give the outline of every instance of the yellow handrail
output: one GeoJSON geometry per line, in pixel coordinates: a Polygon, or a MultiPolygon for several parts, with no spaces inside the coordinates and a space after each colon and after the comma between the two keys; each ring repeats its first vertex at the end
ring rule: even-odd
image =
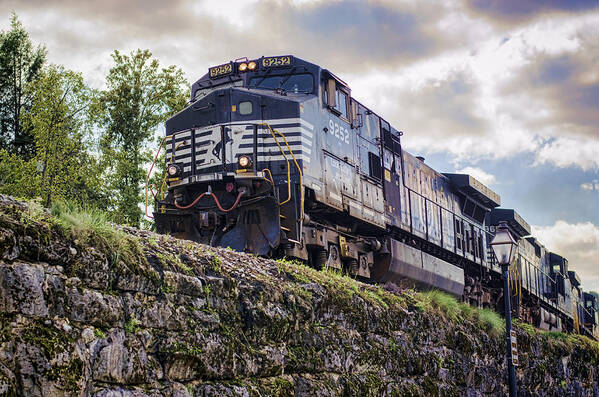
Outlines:
{"type": "Polygon", "coordinates": [[[270,177],[270,179],[269,181],[274,188],[274,179],[270,170],[271,169],[266,168],[261,171],[266,174],[267,172],[270,177]]]}
{"type": "Polygon", "coordinates": [[[287,174],[288,184],[287,182],[288,188],[288,195],[287,199],[282,202],[278,203],[281,205],[285,204],[291,200],[291,191],[290,176],[290,172],[289,161],[278,141],[276,137],[275,133],[271,126],[267,123],[261,123],[258,125],[266,126],[273,137],[274,140],[286,161],[287,165],[287,174]]]}
{"type": "Polygon", "coordinates": [[[268,123],[262,123],[259,125],[266,125],[268,128],[276,143],[287,162],[288,184],[288,198],[284,202],[280,203],[281,205],[286,203],[290,201],[291,197],[290,171],[289,166],[289,162],[274,133],[276,133],[282,137],[288,150],[292,157],[295,165],[298,171],[300,179],[300,207],[301,215],[300,219],[304,219],[304,199],[303,178],[303,174],[301,168],[298,163],[297,160],[284,135],[278,131],[273,129],[268,123]]]}

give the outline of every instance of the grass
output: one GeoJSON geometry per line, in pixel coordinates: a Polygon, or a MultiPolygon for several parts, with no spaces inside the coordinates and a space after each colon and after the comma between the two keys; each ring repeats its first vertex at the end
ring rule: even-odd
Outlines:
{"type": "Polygon", "coordinates": [[[478,314],[477,325],[481,328],[486,331],[491,335],[495,337],[499,337],[503,335],[505,331],[505,322],[498,313],[490,309],[479,309],[478,314]]]}
{"type": "Polygon", "coordinates": [[[459,302],[456,298],[448,294],[438,290],[430,290],[415,294],[418,301],[416,306],[425,311],[436,311],[448,320],[453,322],[457,322],[467,320],[472,322],[492,336],[497,337],[503,335],[505,327],[505,323],[499,314],[489,309],[479,309],[472,307],[467,304],[459,302]]]}
{"type": "Polygon", "coordinates": [[[452,321],[456,321],[462,318],[462,311],[459,303],[455,298],[438,290],[430,290],[417,294],[418,301],[417,306],[424,310],[437,309],[443,316],[452,321]]]}
{"type": "Polygon", "coordinates": [[[104,339],[106,336],[105,331],[104,333],[101,329],[95,328],[94,329],[94,334],[97,338],[104,339]]]}
{"type": "Polygon", "coordinates": [[[122,260],[131,264],[137,263],[145,258],[140,244],[135,237],[131,236],[120,230],[110,223],[103,212],[95,209],[83,209],[75,205],[62,202],[53,203],[51,210],[51,214],[57,224],[70,233],[73,239],[78,240],[82,243],[97,246],[103,250],[111,253],[115,262],[122,260]]]}
{"type": "Polygon", "coordinates": [[[130,334],[135,333],[139,330],[140,321],[135,318],[132,314],[129,318],[129,320],[125,323],[124,328],[126,334],[130,334]]]}
{"type": "Polygon", "coordinates": [[[514,320],[513,318],[513,323],[514,327],[518,328],[526,332],[529,336],[533,336],[537,334],[538,330],[532,325],[525,322],[520,321],[519,319],[515,318],[514,320]]]}

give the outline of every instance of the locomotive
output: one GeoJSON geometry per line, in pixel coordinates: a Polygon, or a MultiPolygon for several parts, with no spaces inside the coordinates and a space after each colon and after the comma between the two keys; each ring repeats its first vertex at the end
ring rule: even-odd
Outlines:
{"type": "Polygon", "coordinates": [[[573,331],[599,337],[599,328],[594,296],[581,290],[579,277],[568,269],[568,260],[547,250],[530,232],[530,227],[513,209],[502,209],[499,195],[468,174],[439,173],[401,147],[402,132],[353,97],[349,85],[331,71],[291,55],[247,59],[243,58],[213,67],[191,86],[190,105],[166,121],[166,194],[155,197],[154,216],[157,231],[206,244],[267,256],[298,258],[319,269],[324,267],[340,269],[355,277],[379,283],[391,282],[441,289],[479,307],[502,308],[504,299],[511,299],[515,315],[543,329],[573,331]],[[504,298],[500,270],[489,245],[498,223],[505,222],[518,241],[518,252],[510,271],[513,295],[504,298]]]}

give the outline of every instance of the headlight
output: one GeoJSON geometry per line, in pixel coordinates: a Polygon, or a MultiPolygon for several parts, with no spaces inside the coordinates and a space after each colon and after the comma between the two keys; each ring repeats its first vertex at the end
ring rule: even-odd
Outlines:
{"type": "Polygon", "coordinates": [[[176,177],[182,174],[182,170],[180,166],[177,164],[170,164],[167,169],[167,172],[170,177],[176,177]]]}
{"type": "Polygon", "coordinates": [[[244,62],[239,65],[238,70],[241,72],[245,72],[247,70],[248,66],[248,64],[244,62]]]}
{"type": "Polygon", "coordinates": [[[249,168],[252,166],[252,162],[250,157],[243,155],[238,158],[238,164],[239,168],[249,168]]]}
{"type": "Polygon", "coordinates": [[[250,61],[247,66],[248,70],[252,71],[256,70],[257,67],[257,63],[254,61],[250,61]]]}

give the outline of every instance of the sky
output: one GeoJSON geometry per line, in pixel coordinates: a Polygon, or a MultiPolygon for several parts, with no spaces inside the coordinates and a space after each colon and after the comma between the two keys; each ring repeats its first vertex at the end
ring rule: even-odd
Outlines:
{"type": "Polygon", "coordinates": [[[101,88],[112,61],[110,55],[115,49],[126,52],[139,48],[151,50],[163,65],[179,65],[191,83],[207,72],[208,67],[242,57],[254,58],[264,55],[292,54],[330,69],[350,85],[353,96],[403,131],[402,146],[414,155],[422,155],[437,171],[470,173],[501,195],[503,208],[514,208],[533,228],[534,234],[550,249],[568,258],[571,270],[579,272],[585,288],[599,291],[599,66],[599,0],[383,0],[329,1],[307,0],[213,0],[208,1],[118,0],[90,1],[73,0],[0,0],[0,29],[8,29],[11,11],[17,13],[34,42],[46,45],[49,61],[82,73],[90,86],[101,88]]]}

